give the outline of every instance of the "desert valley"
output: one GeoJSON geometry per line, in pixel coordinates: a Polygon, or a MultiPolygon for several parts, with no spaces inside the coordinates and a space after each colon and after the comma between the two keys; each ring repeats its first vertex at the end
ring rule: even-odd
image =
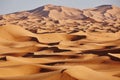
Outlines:
{"type": "Polygon", "coordinates": [[[120,7],[115,6],[111,5],[104,5],[98,6],[94,8],[84,9],[78,9],[62,6],[60,6],[49,4],[30,10],[12,13],[8,14],[0,15],[0,80],[120,80],[120,7]]]}

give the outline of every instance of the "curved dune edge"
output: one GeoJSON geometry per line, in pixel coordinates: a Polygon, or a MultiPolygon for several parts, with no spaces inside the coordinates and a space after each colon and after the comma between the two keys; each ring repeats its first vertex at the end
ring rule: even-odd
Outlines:
{"type": "MultiPolygon", "coordinates": [[[[119,80],[119,78],[113,77],[109,75],[105,74],[101,72],[98,72],[83,66],[78,66],[70,67],[72,66],[67,66],[66,69],[54,71],[45,73],[38,74],[34,74],[36,71],[36,67],[34,68],[31,66],[33,72],[33,73],[32,74],[31,71],[27,72],[27,74],[26,72],[30,67],[28,68],[26,69],[27,65],[26,67],[25,65],[24,68],[26,71],[21,71],[21,72],[25,74],[26,73],[26,74],[25,76],[21,76],[22,74],[21,75],[19,71],[19,75],[16,75],[19,77],[10,77],[6,75],[8,77],[4,78],[4,77],[0,79],[5,80],[23,80],[27,79],[32,80],[34,79],[39,80],[57,80],[55,79],[60,80],[77,80],[75,79],[80,80],[87,80],[91,79],[92,80],[97,80],[95,79],[102,80],[100,79],[105,80],[119,80]],[[28,74],[30,74],[31,72],[32,75],[28,76],[28,74]]],[[[20,65],[18,69],[19,69],[21,69],[21,66],[20,65]]],[[[18,70],[16,69],[13,70],[13,71],[16,70],[18,70]]],[[[16,73],[15,71],[14,76],[16,73]]],[[[8,73],[10,71],[9,69],[8,73]]],[[[12,72],[12,68],[11,70],[12,72]]]]}
{"type": "Polygon", "coordinates": [[[120,54],[118,52],[117,54],[109,53],[109,55],[120,59],[120,54]]]}
{"type": "Polygon", "coordinates": [[[120,49],[120,45],[119,32],[117,33],[112,34],[108,33],[84,33],[80,34],[80,32],[76,33],[66,34],[68,33],[51,33],[47,34],[47,33],[43,34],[39,34],[30,32],[31,31],[26,30],[19,26],[8,24],[7,25],[1,26],[0,27],[0,80],[120,80],[120,55],[119,57],[120,49]]]}

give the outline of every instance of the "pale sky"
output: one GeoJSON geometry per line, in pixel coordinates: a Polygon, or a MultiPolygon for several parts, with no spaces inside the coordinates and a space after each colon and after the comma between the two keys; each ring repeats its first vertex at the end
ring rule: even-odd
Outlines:
{"type": "Polygon", "coordinates": [[[82,9],[95,7],[101,5],[114,5],[120,7],[120,0],[0,0],[0,14],[6,14],[15,12],[19,11],[28,10],[34,9],[41,6],[48,4],[52,4],[57,5],[66,6],[76,8],[82,9]]]}

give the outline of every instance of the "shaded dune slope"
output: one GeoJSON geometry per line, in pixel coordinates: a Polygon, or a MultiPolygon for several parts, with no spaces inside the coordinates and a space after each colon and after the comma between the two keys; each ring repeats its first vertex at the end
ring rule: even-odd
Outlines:
{"type": "Polygon", "coordinates": [[[0,26],[0,33],[1,31],[0,38],[0,80],[120,80],[120,54],[119,56],[120,50],[120,41],[119,32],[112,34],[114,33],[82,33],[80,32],[68,34],[66,33],[49,33],[41,34],[33,33],[19,26],[13,25],[7,24],[9,25],[0,26]]]}

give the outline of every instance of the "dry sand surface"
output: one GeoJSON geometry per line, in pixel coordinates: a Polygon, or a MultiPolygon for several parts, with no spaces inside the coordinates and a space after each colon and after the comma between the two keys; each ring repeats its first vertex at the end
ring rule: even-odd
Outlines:
{"type": "Polygon", "coordinates": [[[78,9],[62,6],[53,5],[49,4],[50,5],[46,5],[30,10],[28,10],[14,13],[2,15],[0,15],[0,25],[4,25],[9,23],[12,24],[18,25],[23,27],[24,28],[33,32],[46,33],[52,33],[56,32],[60,33],[63,32],[61,33],[67,32],[65,33],[70,33],[78,31],[89,32],[106,32],[108,33],[113,32],[111,33],[119,32],[120,30],[120,7],[111,5],[103,5],[93,8],[83,9],[78,9]]]}
{"type": "Polygon", "coordinates": [[[33,33],[19,26],[7,24],[8,25],[0,26],[0,80],[120,80],[120,36],[119,38],[120,32],[114,33],[104,33],[96,32],[92,33],[88,32],[84,33],[85,32],[78,32],[69,34],[65,33],[45,33],[43,34],[33,33]]]}

